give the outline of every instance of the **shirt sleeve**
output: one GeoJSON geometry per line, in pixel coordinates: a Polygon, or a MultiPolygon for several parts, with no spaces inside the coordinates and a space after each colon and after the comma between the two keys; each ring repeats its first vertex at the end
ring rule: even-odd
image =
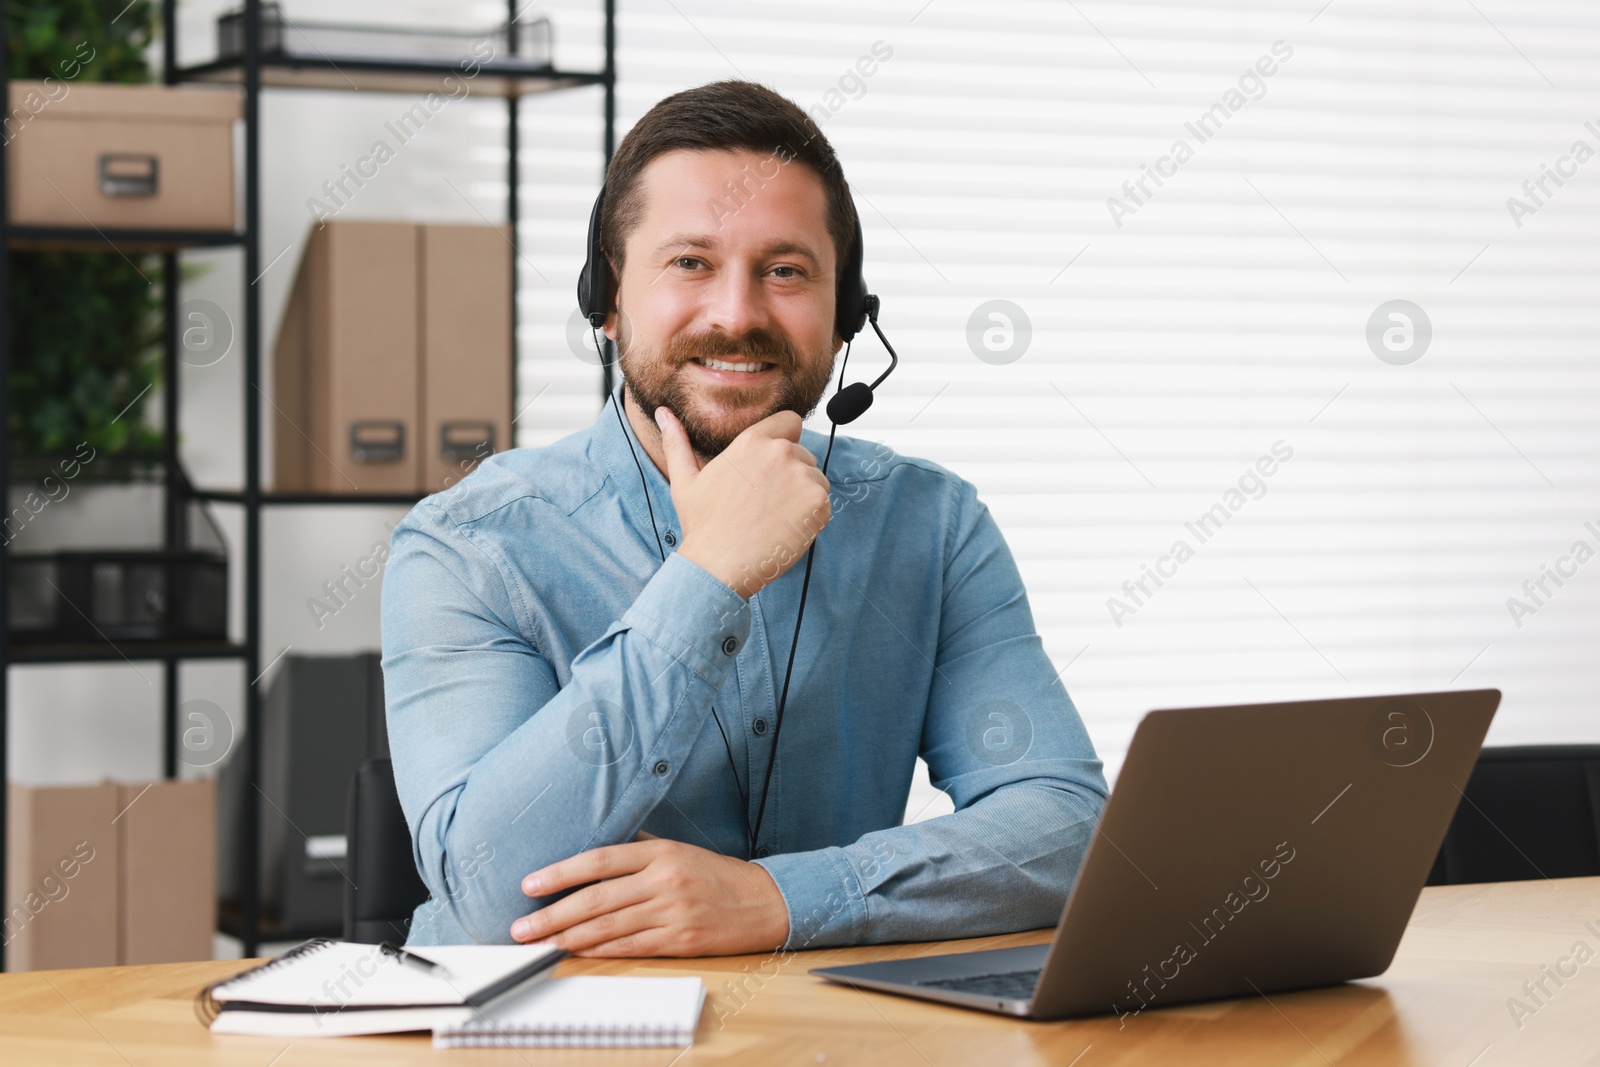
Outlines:
{"type": "Polygon", "coordinates": [[[491,553],[445,517],[437,505],[424,501],[394,532],[383,587],[382,618],[385,699],[396,784],[413,842],[414,859],[433,900],[479,943],[511,943],[510,923],[555,898],[527,898],[519,881],[528,872],[595,846],[631,840],[677,776],[750,628],[749,605],[732,589],[686,558],[671,554],[620,619],[572,660],[568,684],[560,686],[551,663],[528,640],[534,626],[491,553]]]}
{"type": "Polygon", "coordinates": [[[788,950],[847,944],[950,939],[1046,927],[1057,923],[1108,795],[1105,777],[1083,723],[1043,650],[1015,562],[997,526],[969,483],[962,482],[950,548],[947,552],[934,676],[920,744],[933,784],[953,797],[955,813],[867,834],[849,845],[758,859],[774,878],[789,910],[788,950]]]}

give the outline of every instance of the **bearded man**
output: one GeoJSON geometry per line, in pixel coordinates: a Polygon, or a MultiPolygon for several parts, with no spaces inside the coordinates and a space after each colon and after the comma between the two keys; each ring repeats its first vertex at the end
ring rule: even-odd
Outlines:
{"type": "Polygon", "coordinates": [[[413,916],[408,945],[546,941],[583,956],[690,956],[969,936],[1053,926],[1083,859],[1108,790],[1094,748],[1038,637],[1018,570],[998,528],[970,484],[940,466],[849,437],[828,438],[801,428],[826,391],[843,339],[835,305],[860,227],[839,160],[821,131],[796,104],[757,84],[729,80],[681,92],[658,103],[626,135],[607,170],[598,250],[609,270],[603,332],[619,346],[621,379],[592,426],[545,448],[500,452],[455,486],[420,502],[395,531],[383,589],[383,668],[395,779],[429,900],[413,916]],[[956,811],[902,826],[918,756],[956,811]],[[808,548],[816,541],[807,608],[784,697],[808,548]]]}

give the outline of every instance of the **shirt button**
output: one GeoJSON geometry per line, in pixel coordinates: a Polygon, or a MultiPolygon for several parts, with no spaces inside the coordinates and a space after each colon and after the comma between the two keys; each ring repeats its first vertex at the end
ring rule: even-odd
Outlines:
{"type": "Polygon", "coordinates": [[[763,718],[756,718],[751,726],[756,735],[764,735],[767,730],[767,721],[763,718]]]}
{"type": "Polygon", "coordinates": [[[669,531],[664,534],[663,539],[667,546],[675,546],[678,540],[672,531],[669,531]]]}
{"type": "Polygon", "coordinates": [[[652,769],[654,774],[659,777],[664,777],[669,773],[670,767],[669,762],[662,760],[655,763],[652,769]]]}
{"type": "Polygon", "coordinates": [[[733,655],[738,647],[738,642],[736,638],[732,636],[728,636],[723,641],[721,647],[723,652],[727,655],[733,655]]]}
{"type": "Polygon", "coordinates": [[[756,858],[768,858],[771,854],[771,850],[766,846],[762,846],[756,850],[755,855],[756,858]]]}

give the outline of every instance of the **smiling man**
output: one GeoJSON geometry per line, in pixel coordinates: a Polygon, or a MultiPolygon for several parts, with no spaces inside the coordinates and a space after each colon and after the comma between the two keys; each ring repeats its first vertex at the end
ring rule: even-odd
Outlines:
{"type": "Polygon", "coordinates": [[[792,102],[752,82],[717,82],[661,100],[626,135],[608,169],[600,241],[614,278],[604,332],[619,343],[621,381],[593,425],[548,447],[496,454],[455,487],[422,501],[396,530],[383,590],[384,671],[395,778],[430,898],[413,917],[409,945],[546,940],[582,955],[687,956],[966,936],[1047,926],[1057,921],[1107,793],[1084,727],[1043,651],[1012,556],[972,486],[939,466],[844,436],[835,440],[826,477],[820,469],[828,438],[801,429],[827,390],[842,340],[835,314],[837,277],[858,227],[840,163],[817,126],[792,102]],[[901,826],[919,754],[956,812],[901,826]],[[777,713],[806,568],[797,565],[814,539],[818,547],[781,731],[777,713]]]}

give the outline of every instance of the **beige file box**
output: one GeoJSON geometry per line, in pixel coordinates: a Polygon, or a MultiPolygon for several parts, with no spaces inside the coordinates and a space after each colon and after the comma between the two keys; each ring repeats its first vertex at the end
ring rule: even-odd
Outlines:
{"type": "Polygon", "coordinates": [[[10,83],[10,110],[4,120],[9,176],[10,217],[12,225],[146,229],[235,230],[232,124],[241,116],[240,98],[235,91],[186,87],[97,84],[51,79],[10,83]]]}
{"type": "Polygon", "coordinates": [[[417,338],[418,244],[414,224],[334,220],[311,230],[274,353],[274,485],[278,490],[317,493],[407,493],[417,490],[418,409],[417,338]]]}

